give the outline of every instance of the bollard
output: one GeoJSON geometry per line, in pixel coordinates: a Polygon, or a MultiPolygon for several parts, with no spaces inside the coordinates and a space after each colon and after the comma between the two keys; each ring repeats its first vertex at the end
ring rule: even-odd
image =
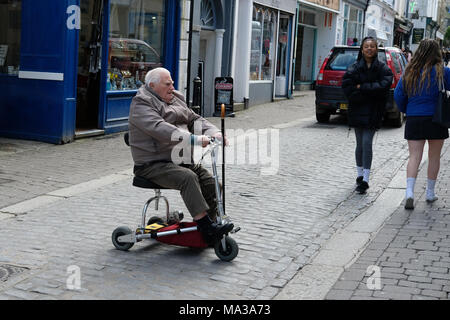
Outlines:
{"type": "Polygon", "coordinates": [[[201,104],[202,90],[202,80],[197,76],[194,80],[193,96],[193,100],[192,107],[193,111],[198,114],[201,115],[201,104]]]}

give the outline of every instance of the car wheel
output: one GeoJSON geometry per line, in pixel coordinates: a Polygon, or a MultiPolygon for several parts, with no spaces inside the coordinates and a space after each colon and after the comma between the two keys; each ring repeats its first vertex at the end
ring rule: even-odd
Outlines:
{"type": "Polygon", "coordinates": [[[328,113],[316,113],[316,118],[319,123],[328,123],[330,119],[330,114],[328,113]]]}

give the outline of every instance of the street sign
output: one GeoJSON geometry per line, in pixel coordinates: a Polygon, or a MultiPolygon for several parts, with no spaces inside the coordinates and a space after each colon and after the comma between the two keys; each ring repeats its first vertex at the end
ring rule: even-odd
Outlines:
{"type": "Polygon", "coordinates": [[[234,117],[234,110],[233,87],[233,77],[217,77],[214,84],[215,92],[215,109],[214,116],[221,116],[221,105],[224,104],[225,106],[225,110],[226,116],[230,117],[234,117]]]}
{"type": "Polygon", "coordinates": [[[423,39],[424,35],[424,29],[422,28],[415,28],[414,30],[413,28],[412,42],[413,44],[417,44],[423,39]]]}

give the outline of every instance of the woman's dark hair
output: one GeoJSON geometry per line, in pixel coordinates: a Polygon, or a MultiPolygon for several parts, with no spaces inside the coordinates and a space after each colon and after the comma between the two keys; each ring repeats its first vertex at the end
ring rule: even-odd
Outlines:
{"type": "Polygon", "coordinates": [[[363,54],[362,54],[364,43],[367,41],[373,41],[375,44],[378,52],[378,44],[376,39],[370,36],[364,37],[361,43],[358,55],[357,60],[361,60],[359,59],[363,58],[363,54]]]}
{"type": "Polygon", "coordinates": [[[420,41],[418,49],[415,52],[411,60],[406,67],[403,77],[403,81],[404,91],[410,96],[417,94],[422,90],[425,82],[425,78],[429,79],[427,89],[430,85],[431,75],[431,71],[434,66],[436,66],[436,78],[438,81],[443,78],[443,63],[442,54],[439,43],[433,39],[424,39],[420,41]]]}

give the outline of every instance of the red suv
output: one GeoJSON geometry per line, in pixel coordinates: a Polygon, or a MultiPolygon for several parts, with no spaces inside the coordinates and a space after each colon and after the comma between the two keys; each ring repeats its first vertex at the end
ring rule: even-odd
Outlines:
{"type": "MultiPolygon", "coordinates": [[[[329,121],[331,114],[345,114],[348,108],[348,102],[341,87],[343,76],[349,66],[355,62],[360,48],[356,46],[334,46],[328,56],[324,61],[318,75],[315,88],[316,98],[316,118],[318,122],[325,123],[329,121]]],[[[394,76],[385,110],[384,119],[388,121],[395,127],[401,127],[404,119],[404,114],[397,109],[393,98],[393,92],[400,78],[406,67],[407,61],[399,48],[393,47],[380,47],[378,53],[378,59],[388,65],[392,71],[394,76]]]]}

